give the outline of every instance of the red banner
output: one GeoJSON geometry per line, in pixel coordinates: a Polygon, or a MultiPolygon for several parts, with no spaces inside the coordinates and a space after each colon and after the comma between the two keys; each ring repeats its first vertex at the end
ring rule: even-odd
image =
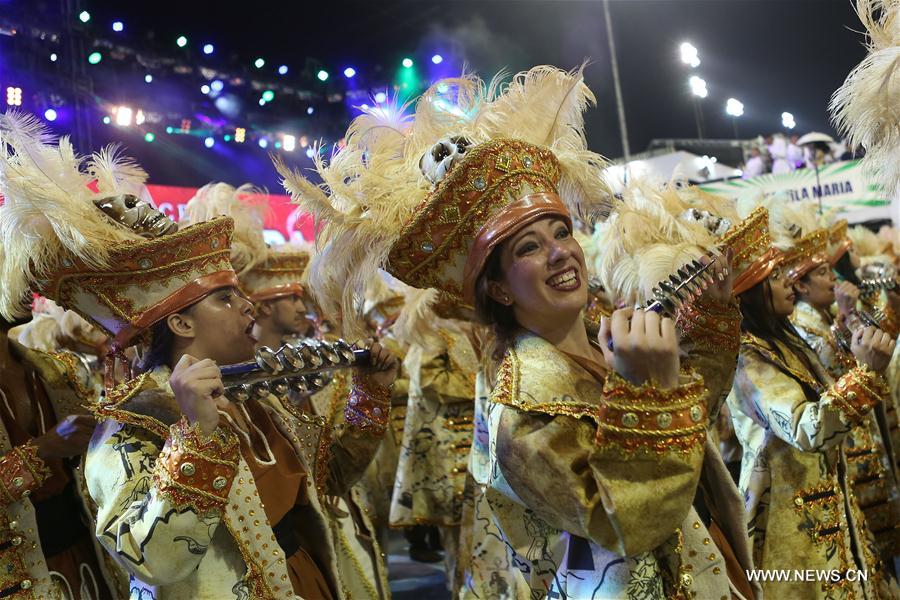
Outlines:
{"type": "MultiPolygon", "coordinates": [[[[270,209],[266,221],[266,241],[274,246],[285,242],[307,240],[311,242],[314,238],[314,229],[311,215],[301,212],[295,205],[291,204],[289,195],[267,195],[270,209]]],[[[188,201],[195,195],[197,188],[160,185],[147,185],[147,189],[155,206],[175,221],[179,221],[188,201]]]]}

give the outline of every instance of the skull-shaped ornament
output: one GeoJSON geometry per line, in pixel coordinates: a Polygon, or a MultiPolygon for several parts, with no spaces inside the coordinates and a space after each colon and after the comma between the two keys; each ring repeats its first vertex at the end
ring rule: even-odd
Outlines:
{"type": "Polygon", "coordinates": [[[463,159],[467,150],[473,146],[472,142],[462,136],[451,136],[440,140],[427,152],[421,158],[419,162],[420,169],[425,177],[433,184],[437,184],[450,170],[453,166],[463,159]]]}
{"type": "Polygon", "coordinates": [[[129,194],[118,195],[95,200],[94,204],[112,220],[131,229],[145,238],[155,238],[175,232],[178,228],[177,224],[167,216],[147,202],[129,194]]]}
{"type": "Polygon", "coordinates": [[[729,219],[717,216],[707,211],[691,208],[682,213],[681,219],[688,222],[695,222],[702,225],[712,234],[718,237],[724,235],[732,225],[729,219]]]}

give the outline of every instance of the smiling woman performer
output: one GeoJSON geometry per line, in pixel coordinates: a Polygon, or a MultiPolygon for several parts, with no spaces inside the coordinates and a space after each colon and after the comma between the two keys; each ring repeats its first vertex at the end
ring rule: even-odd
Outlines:
{"type": "MultiPolygon", "coordinates": [[[[9,292],[0,297],[12,313],[30,286],[103,328],[120,349],[153,332],[143,360],[144,373],[111,390],[95,411],[104,421],[94,433],[85,468],[89,489],[97,507],[97,537],[114,559],[131,574],[131,597],[182,598],[325,598],[342,596],[322,556],[313,555],[322,546],[322,537],[304,527],[303,509],[309,503],[307,484],[340,486],[361,473],[384,431],[388,414],[387,389],[396,374],[396,360],[377,345],[372,347],[372,372],[357,374],[345,414],[348,432],[339,443],[307,449],[304,436],[310,428],[273,396],[237,407],[225,401],[219,365],[249,360],[254,349],[252,306],[236,289],[237,279],[229,261],[233,220],[222,217],[178,231],[174,223],[134,197],[95,198],[86,190],[94,175],[79,171],[79,161],[63,140],[58,148],[47,144],[46,136],[29,122],[10,114],[0,120],[0,134],[8,146],[0,166],[21,192],[0,209],[6,251],[3,265],[9,292]],[[312,471],[308,462],[334,458],[328,471],[312,471]]],[[[106,168],[108,180],[127,179],[129,164],[106,168]]]]}
{"type": "MultiPolygon", "coordinates": [[[[490,584],[499,597],[660,597],[696,592],[717,597],[731,593],[728,578],[719,567],[688,572],[682,556],[684,535],[700,535],[703,525],[685,523],[697,488],[706,433],[706,391],[701,377],[680,370],[674,323],[653,313],[618,311],[605,326],[604,343],[596,344],[581,319],[588,295],[583,252],[572,237],[572,218],[565,201],[589,213],[591,204],[608,209],[609,194],[601,178],[602,158],[586,149],[581,112],[594,100],[578,72],[566,73],[551,67],[538,67],[515,77],[502,94],[472,77],[439,82],[418,101],[414,120],[378,108],[353,122],[346,138],[347,146],[319,171],[332,196],[283,168],[288,187],[303,206],[325,222],[320,243],[345,255],[351,285],[344,297],[347,307],[379,265],[409,285],[440,291],[443,311],[472,315],[473,310],[510,331],[488,410],[490,475],[485,483],[491,512],[474,527],[494,527],[503,542],[500,556],[473,548],[474,560],[494,564],[490,584]],[[616,352],[604,354],[605,339],[612,338],[616,352]]],[[[327,290],[341,290],[329,277],[319,277],[311,276],[327,290]]]]}
{"type": "MultiPolygon", "coordinates": [[[[728,400],[736,432],[744,451],[740,483],[744,496],[757,569],[815,569],[841,573],[840,579],[824,581],[762,581],[764,594],[779,597],[829,598],[842,594],[864,597],[891,597],[873,541],[850,488],[843,442],[851,429],[859,425],[874,406],[889,398],[886,383],[880,374],[886,367],[895,343],[884,333],[873,328],[861,329],[853,335],[853,353],[858,363],[835,381],[787,320],[794,311],[795,295],[789,270],[802,262],[788,255],[791,262],[783,264],[785,256],[771,245],[769,229],[779,229],[777,216],[769,226],[766,210],[758,208],[750,216],[760,221],[759,237],[735,258],[739,270],[734,289],[741,301],[743,337],[734,386],[728,400]],[[868,582],[842,576],[849,569],[868,570],[868,582]]],[[[792,256],[803,260],[802,252],[792,256]]]]}

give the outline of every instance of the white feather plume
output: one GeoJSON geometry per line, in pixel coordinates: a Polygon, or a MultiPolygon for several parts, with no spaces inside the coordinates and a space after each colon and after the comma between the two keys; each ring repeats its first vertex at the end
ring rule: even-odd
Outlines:
{"type": "Polygon", "coordinates": [[[890,195],[894,195],[900,188],[900,94],[900,0],[857,0],[856,10],[866,30],[869,54],[850,73],[840,88],[833,94],[829,106],[836,129],[848,139],[850,147],[862,146],[867,151],[863,163],[885,186],[890,195]]]}
{"type": "Polygon", "coordinates": [[[236,188],[226,183],[209,183],[199,189],[187,204],[182,220],[186,225],[208,221],[221,215],[233,217],[234,231],[230,258],[232,266],[239,276],[265,261],[267,253],[263,232],[268,207],[265,191],[248,183],[236,188]]]}
{"type": "Polygon", "coordinates": [[[108,220],[93,204],[92,199],[95,195],[88,186],[94,178],[82,169],[83,159],[76,154],[68,138],[54,139],[45,127],[33,116],[11,111],[0,116],[0,193],[5,199],[0,211],[0,237],[3,241],[4,249],[0,271],[0,314],[9,319],[26,316],[29,312],[29,291],[37,281],[45,279],[57,268],[64,257],[76,258],[93,268],[101,268],[108,265],[108,253],[125,241],[141,240],[137,234],[108,220]]]}

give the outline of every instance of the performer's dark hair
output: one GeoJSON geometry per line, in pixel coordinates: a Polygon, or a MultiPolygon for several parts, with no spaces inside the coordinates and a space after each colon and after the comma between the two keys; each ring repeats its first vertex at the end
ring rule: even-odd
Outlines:
{"type": "Polygon", "coordinates": [[[854,285],[858,286],[860,281],[855,272],[850,257],[850,252],[846,251],[833,267],[835,271],[841,279],[848,281],[854,285]]]}
{"type": "Polygon", "coordinates": [[[174,334],[169,327],[166,318],[159,321],[150,328],[150,339],[148,348],[141,358],[137,365],[137,370],[141,372],[146,372],[158,367],[165,366],[174,366],[168,364],[171,358],[172,347],[174,340],[174,334]]]}
{"type": "Polygon", "coordinates": [[[775,354],[783,361],[788,362],[780,347],[772,342],[777,341],[790,350],[807,369],[813,377],[817,377],[815,369],[807,351],[811,352],[810,348],[793,327],[787,317],[778,317],[775,313],[770,282],[768,278],[740,294],[740,310],[742,314],[741,330],[770,343],[775,354]]]}
{"type": "Polygon", "coordinates": [[[492,328],[494,335],[493,349],[489,355],[495,361],[500,361],[520,326],[517,321],[511,308],[498,302],[489,296],[488,289],[489,283],[493,281],[499,281],[503,276],[501,264],[501,244],[492,251],[487,260],[484,268],[476,283],[474,307],[477,318],[479,322],[492,328]]]}

